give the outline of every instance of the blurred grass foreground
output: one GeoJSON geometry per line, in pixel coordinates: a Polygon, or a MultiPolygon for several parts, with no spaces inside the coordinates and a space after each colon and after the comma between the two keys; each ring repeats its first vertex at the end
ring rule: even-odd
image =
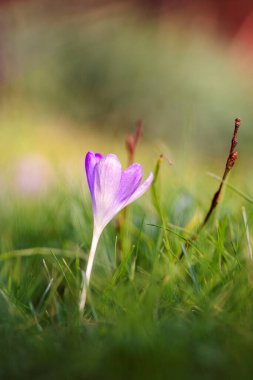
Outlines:
{"type": "Polygon", "coordinates": [[[253,204],[252,179],[252,101],[253,89],[252,66],[252,7],[249,1],[241,1],[239,9],[235,2],[194,1],[189,3],[180,1],[54,1],[32,1],[4,1],[0,3],[1,44],[0,49],[0,272],[0,379],[171,379],[251,379],[253,374],[253,272],[252,249],[253,204]],[[144,136],[137,148],[135,160],[143,165],[145,174],[154,169],[160,154],[164,154],[157,180],[150,192],[128,208],[123,229],[119,229],[114,219],[104,231],[97,252],[88,301],[83,316],[79,314],[78,305],[83,271],[85,267],[92,237],[92,210],[85,177],[83,159],[88,150],[117,154],[125,167],[128,161],[125,149],[125,135],[132,132],[137,119],[144,120],[144,136]],[[185,249],[183,259],[179,260],[185,241],[195,234],[207,211],[219,182],[206,174],[209,170],[222,177],[233,129],[233,121],[238,115],[243,119],[238,138],[238,159],[225,187],[219,206],[196,240],[185,249]]]}

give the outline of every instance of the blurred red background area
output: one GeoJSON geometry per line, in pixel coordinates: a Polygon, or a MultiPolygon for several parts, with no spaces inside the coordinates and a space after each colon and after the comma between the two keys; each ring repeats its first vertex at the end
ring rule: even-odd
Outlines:
{"type": "Polygon", "coordinates": [[[148,10],[155,13],[172,12],[176,10],[181,11],[188,11],[196,14],[203,14],[214,22],[220,30],[222,30],[232,36],[237,33],[240,28],[246,23],[247,24],[253,10],[253,4],[252,0],[177,0],[136,0],[136,3],[144,9],[148,10]]]}

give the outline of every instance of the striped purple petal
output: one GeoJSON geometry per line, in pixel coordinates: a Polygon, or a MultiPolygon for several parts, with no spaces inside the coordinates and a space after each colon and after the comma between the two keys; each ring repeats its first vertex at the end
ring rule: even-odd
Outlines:
{"type": "Polygon", "coordinates": [[[93,195],[94,199],[93,209],[95,222],[102,228],[110,221],[115,214],[114,211],[115,206],[114,205],[120,183],[122,170],[121,165],[117,157],[112,154],[108,154],[99,161],[95,167],[94,172],[94,191],[93,195]]]}
{"type": "Polygon", "coordinates": [[[94,184],[94,169],[96,165],[103,157],[100,153],[87,152],[85,159],[85,167],[87,180],[90,191],[93,200],[93,196],[94,190],[93,192],[94,184]]]}
{"type": "Polygon", "coordinates": [[[147,191],[151,184],[154,178],[153,173],[150,173],[150,174],[147,179],[143,182],[141,186],[138,187],[138,188],[132,195],[128,200],[126,204],[126,206],[133,202],[137,199],[139,198],[147,191]]]}
{"type": "Polygon", "coordinates": [[[127,168],[126,170],[122,172],[121,177],[121,179],[118,191],[117,196],[116,202],[120,204],[125,204],[139,186],[142,179],[142,168],[140,164],[135,163],[127,168]]]}

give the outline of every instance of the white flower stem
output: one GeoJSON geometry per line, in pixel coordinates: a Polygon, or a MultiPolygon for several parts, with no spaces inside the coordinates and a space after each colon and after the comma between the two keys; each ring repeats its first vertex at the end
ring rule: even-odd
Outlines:
{"type": "Polygon", "coordinates": [[[92,270],[95,254],[100,235],[101,234],[94,230],[93,235],[91,247],[89,255],[85,275],[83,272],[83,281],[81,294],[80,298],[79,309],[81,313],[83,313],[86,302],[87,294],[88,289],[92,270]]]}

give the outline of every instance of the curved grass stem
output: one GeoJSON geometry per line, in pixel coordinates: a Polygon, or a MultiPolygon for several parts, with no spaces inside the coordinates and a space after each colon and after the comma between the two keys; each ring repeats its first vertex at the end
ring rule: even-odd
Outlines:
{"type": "Polygon", "coordinates": [[[86,302],[90,279],[94,261],[96,251],[98,242],[99,241],[100,233],[98,233],[94,230],[92,242],[90,251],[87,264],[86,271],[86,273],[82,272],[83,276],[82,288],[80,297],[79,308],[80,313],[82,314],[84,310],[86,302]]]}

